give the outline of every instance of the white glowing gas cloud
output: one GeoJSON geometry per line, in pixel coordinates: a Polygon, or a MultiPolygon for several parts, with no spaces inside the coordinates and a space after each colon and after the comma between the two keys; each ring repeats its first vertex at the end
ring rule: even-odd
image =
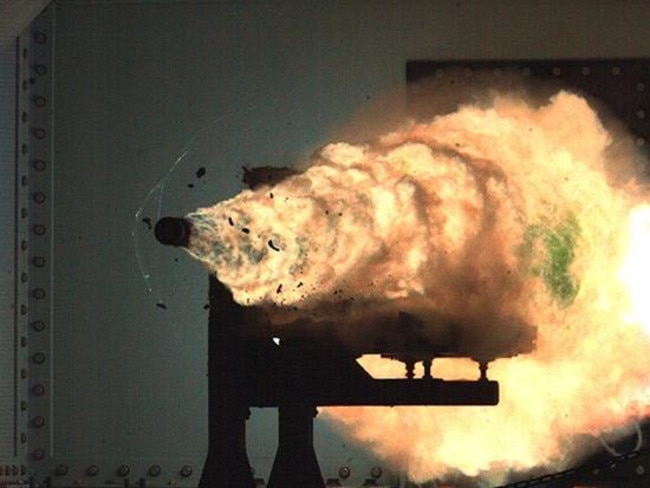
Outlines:
{"type": "MultiPolygon", "coordinates": [[[[359,303],[396,303],[401,308],[433,309],[458,321],[499,329],[499,322],[514,319],[538,327],[537,349],[531,354],[493,362],[490,375],[501,382],[502,400],[497,408],[332,409],[327,412],[353,435],[419,480],[431,479],[452,469],[499,478],[507,467],[525,468],[540,464],[564,466],[575,452],[570,441],[578,432],[596,434],[610,425],[648,414],[650,377],[649,342],[643,328],[650,315],[640,304],[647,302],[647,254],[650,244],[648,210],[639,205],[644,195],[635,179],[621,176],[620,171],[630,169],[618,159],[632,153],[619,150],[585,99],[562,91],[541,107],[532,107],[517,98],[501,97],[486,106],[464,106],[454,113],[420,124],[411,124],[365,145],[331,144],[320,150],[304,173],[189,214],[195,228],[188,251],[204,263],[228,286],[240,304],[281,305],[308,309],[343,296],[359,303]]],[[[400,374],[399,366],[369,359],[364,364],[373,371],[400,374]]],[[[434,365],[434,373],[476,374],[457,363],[449,368],[434,365]]]]}

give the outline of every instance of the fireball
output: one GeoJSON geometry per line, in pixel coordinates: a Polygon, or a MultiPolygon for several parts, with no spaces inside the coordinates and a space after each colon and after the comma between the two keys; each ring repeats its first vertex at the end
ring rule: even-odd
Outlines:
{"type": "MultiPolygon", "coordinates": [[[[443,316],[482,335],[498,336],[513,322],[537,327],[536,348],[529,354],[497,359],[490,367],[490,376],[501,383],[501,402],[497,407],[461,408],[329,408],[323,412],[346,432],[418,481],[430,480],[453,470],[499,482],[510,469],[525,469],[542,465],[557,469],[573,463],[580,454],[576,439],[582,434],[597,435],[607,428],[646,417],[650,411],[650,301],[647,296],[650,289],[650,206],[643,204],[647,193],[641,180],[629,171],[636,156],[608,130],[586,100],[563,90],[539,107],[518,98],[498,95],[488,103],[461,106],[457,111],[426,122],[411,122],[364,144],[331,143],[315,153],[306,170],[274,185],[261,186],[186,216],[193,226],[187,251],[207,266],[231,291],[240,304],[324,314],[345,302],[344,326],[353,327],[379,310],[414,311],[419,317],[443,316]]],[[[461,359],[434,362],[434,375],[476,378],[475,367],[461,359]]],[[[401,375],[400,365],[369,356],[360,361],[375,375],[401,375]]]]}

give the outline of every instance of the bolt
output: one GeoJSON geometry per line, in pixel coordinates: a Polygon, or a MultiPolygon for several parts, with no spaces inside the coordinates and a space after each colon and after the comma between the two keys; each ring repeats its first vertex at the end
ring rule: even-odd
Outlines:
{"type": "Polygon", "coordinates": [[[376,479],[380,478],[382,476],[383,472],[382,468],[379,466],[375,466],[371,468],[370,473],[371,476],[376,479]]]}
{"type": "Polygon", "coordinates": [[[117,470],[116,472],[118,476],[123,477],[125,477],[129,475],[130,471],[130,469],[128,465],[121,465],[117,470]]]}
{"type": "Polygon", "coordinates": [[[148,474],[152,477],[156,477],[160,475],[162,471],[162,470],[161,466],[157,465],[153,465],[149,467],[148,474]]]}
{"type": "Polygon", "coordinates": [[[345,466],[344,466],[340,468],[338,472],[340,478],[345,479],[346,479],[351,475],[351,471],[349,467],[345,466]]]}
{"type": "Polygon", "coordinates": [[[41,300],[44,299],[46,294],[44,289],[40,288],[37,288],[32,291],[32,297],[37,300],[41,300]]]}
{"type": "Polygon", "coordinates": [[[45,453],[44,449],[40,448],[36,448],[32,453],[33,458],[38,461],[40,461],[44,459],[45,457],[45,453]]]}
{"type": "Polygon", "coordinates": [[[36,128],[33,130],[33,134],[36,139],[42,140],[46,138],[47,134],[45,130],[41,128],[36,128]]]}
{"type": "Polygon", "coordinates": [[[46,202],[46,196],[44,193],[40,192],[36,192],[33,196],[33,198],[34,202],[40,205],[46,202]]]}
{"type": "Polygon", "coordinates": [[[191,466],[187,465],[186,465],[182,467],[180,472],[181,476],[186,478],[191,476],[193,472],[193,468],[191,466]]]}
{"type": "Polygon", "coordinates": [[[55,469],[55,475],[59,476],[63,476],[67,475],[69,470],[67,466],[62,464],[59,464],[55,469]]]}
{"type": "Polygon", "coordinates": [[[40,31],[38,31],[34,33],[34,38],[35,42],[39,44],[44,44],[46,41],[47,43],[47,35],[44,33],[40,31]]]}
{"type": "Polygon", "coordinates": [[[45,389],[44,385],[40,384],[37,384],[33,386],[32,391],[35,396],[43,396],[45,393],[45,389]]]}
{"type": "Polygon", "coordinates": [[[33,226],[33,231],[35,235],[39,236],[43,236],[46,232],[46,227],[43,225],[41,224],[37,224],[33,226]]]}
{"type": "Polygon", "coordinates": [[[42,353],[38,352],[40,353],[35,353],[32,357],[33,362],[36,364],[40,365],[46,362],[46,357],[44,353],[42,353]]]}
{"type": "Polygon", "coordinates": [[[90,477],[93,477],[98,475],[100,471],[99,467],[96,465],[90,465],[86,470],[86,475],[90,477]]]}
{"type": "Polygon", "coordinates": [[[45,170],[47,165],[45,161],[38,159],[36,160],[34,160],[33,165],[34,169],[37,171],[41,172],[45,170]]]}
{"type": "Polygon", "coordinates": [[[37,75],[42,76],[44,76],[47,72],[47,68],[45,65],[39,64],[35,66],[34,69],[37,75]]]}
{"type": "Polygon", "coordinates": [[[45,418],[42,416],[37,416],[32,419],[32,425],[36,428],[40,428],[44,427],[45,423],[45,418]]]}
{"type": "Polygon", "coordinates": [[[45,323],[43,321],[39,320],[32,323],[32,327],[35,331],[40,332],[42,332],[46,327],[45,323]]]}
{"type": "Polygon", "coordinates": [[[642,465],[637,465],[635,471],[638,476],[643,476],[645,473],[645,467],[642,465]]]}

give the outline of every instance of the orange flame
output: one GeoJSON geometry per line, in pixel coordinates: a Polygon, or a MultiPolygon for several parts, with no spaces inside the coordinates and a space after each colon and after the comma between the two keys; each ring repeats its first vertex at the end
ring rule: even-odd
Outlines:
{"type": "MultiPolygon", "coordinates": [[[[638,179],[626,177],[634,154],[608,132],[586,100],[562,91],[542,107],[532,107],[517,98],[497,97],[487,106],[469,105],[427,123],[409,125],[362,147],[342,143],[325,146],[304,174],[254,192],[247,190],[235,198],[189,215],[196,228],[188,249],[232,289],[236,299],[245,304],[309,307],[330,298],[338,289],[357,299],[420,304],[498,335],[502,324],[514,317],[538,328],[536,350],[531,354],[495,360],[490,366],[490,377],[501,383],[501,403],[496,407],[446,408],[330,408],[323,411],[350,435],[420,482],[456,470],[500,483],[509,470],[545,465],[561,469],[580,456],[580,434],[598,435],[607,428],[649,415],[650,407],[650,206],[643,204],[644,191],[638,179]]],[[[435,376],[477,378],[477,369],[470,360],[435,360],[433,372],[435,376]]],[[[402,376],[400,364],[373,357],[364,357],[361,364],[377,376],[402,376]]]]}

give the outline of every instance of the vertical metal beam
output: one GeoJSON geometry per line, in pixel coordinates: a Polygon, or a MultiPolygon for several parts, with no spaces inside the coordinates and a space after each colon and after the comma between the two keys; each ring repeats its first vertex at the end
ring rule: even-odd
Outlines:
{"type": "Polygon", "coordinates": [[[209,443],[208,454],[200,482],[199,488],[219,488],[223,487],[242,488],[254,488],[255,484],[246,451],[245,438],[245,429],[249,411],[243,383],[245,363],[243,338],[241,331],[243,310],[233,299],[231,293],[214,276],[210,276],[209,294],[210,302],[208,343],[209,367],[209,443]]]}
{"type": "Polygon", "coordinates": [[[279,429],[278,448],[267,488],[324,488],[324,483],[313,445],[313,419],[317,412],[314,406],[301,403],[287,403],[280,406],[278,410],[279,420],[279,429]]]}

